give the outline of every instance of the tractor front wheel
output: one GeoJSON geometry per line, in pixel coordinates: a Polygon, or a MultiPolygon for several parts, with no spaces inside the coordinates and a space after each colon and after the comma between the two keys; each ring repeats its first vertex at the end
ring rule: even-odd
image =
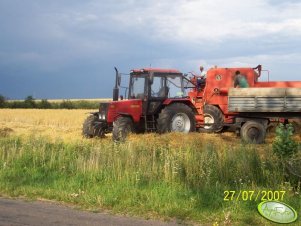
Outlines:
{"type": "Polygon", "coordinates": [[[129,117],[120,116],[115,122],[114,120],[113,127],[112,136],[114,141],[121,141],[121,142],[125,141],[125,140],[129,133],[133,132],[134,128],[132,119],[129,117]]]}
{"type": "Polygon", "coordinates": [[[248,143],[252,143],[259,144],[263,143],[265,139],[266,131],[265,127],[260,123],[256,121],[247,121],[246,124],[245,122],[241,128],[240,134],[242,139],[243,140],[248,143]]]}
{"type": "Polygon", "coordinates": [[[174,132],[181,132],[186,133],[195,131],[196,127],[195,116],[191,108],[188,106],[184,104],[180,103],[175,103],[164,108],[159,115],[157,122],[157,128],[159,133],[174,132]]]}
{"type": "Polygon", "coordinates": [[[82,132],[83,136],[87,138],[100,137],[104,137],[104,129],[100,122],[98,121],[98,117],[94,115],[91,115],[87,117],[83,124],[82,132]]]}

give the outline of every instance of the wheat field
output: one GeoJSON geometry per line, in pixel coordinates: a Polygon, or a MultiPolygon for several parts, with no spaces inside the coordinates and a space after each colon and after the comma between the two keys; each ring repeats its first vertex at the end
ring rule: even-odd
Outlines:
{"type": "Polygon", "coordinates": [[[81,132],[82,124],[85,119],[88,115],[91,110],[75,110],[53,109],[46,109],[48,110],[40,109],[0,109],[0,128],[8,130],[15,135],[26,135],[37,134],[55,139],[74,140],[78,139],[82,139],[81,132]]]}
{"type": "MultiPolygon", "coordinates": [[[[78,141],[83,142],[89,142],[88,139],[82,137],[82,126],[84,121],[93,110],[85,109],[74,109],[70,110],[64,109],[0,109],[0,131],[8,132],[10,135],[23,136],[27,137],[32,135],[46,137],[53,141],[58,140],[62,140],[65,142],[74,142],[78,141]]],[[[167,139],[172,142],[171,146],[182,146],[184,142],[192,144],[197,140],[201,143],[213,143],[218,144],[221,148],[242,145],[240,138],[233,132],[211,133],[195,133],[184,134],[180,133],[178,134],[174,133],[161,135],[155,133],[134,135],[133,133],[128,139],[136,142],[147,140],[154,143],[161,142],[167,139]]],[[[261,149],[272,144],[275,134],[274,129],[268,133],[265,140],[265,144],[253,146],[257,149],[261,149]]],[[[107,142],[111,142],[111,134],[107,134],[105,139],[94,138],[93,141],[107,142]]],[[[294,136],[296,140],[300,141],[301,139],[300,128],[294,136]]]]}
{"type": "MultiPolygon", "coordinates": [[[[74,109],[70,110],[60,109],[0,109],[0,130],[8,131],[12,135],[23,136],[38,135],[47,137],[52,140],[59,139],[70,142],[88,140],[82,137],[82,125],[85,119],[92,110],[82,110],[74,109]]],[[[199,139],[201,143],[208,142],[219,143],[222,146],[230,146],[234,144],[240,144],[240,140],[233,132],[226,132],[228,133],[216,134],[192,133],[186,135],[180,134],[168,134],[163,136],[167,138],[165,139],[173,140],[173,146],[181,146],[184,141],[189,143],[195,141],[195,139],[199,139]]],[[[139,141],[147,139],[151,142],[161,142],[159,138],[159,134],[151,133],[153,134],[133,135],[128,139],[139,141]]],[[[108,139],[104,140],[111,140],[111,134],[107,134],[108,139]]]]}
{"type": "MultiPolygon", "coordinates": [[[[82,124],[92,110],[74,109],[70,110],[64,109],[0,109],[0,130],[10,131],[11,134],[24,136],[33,135],[38,135],[48,137],[53,140],[58,139],[62,139],[66,141],[87,140],[82,137],[82,124]]],[[[170,137],[176,145],[180,145],[184,140],[188,142],[197,138],[204,142],[211,142],[219,144],[222,146],[230,146],[242,143],[241,142],[234,132],[225,132],[223,133],[216,134],[192,133],[186,135],[180,134],[168,134],[164,136],[170,137]]],[[[152,133],[153,134],[136,135],[132,135],[129,139],[139,140],[150,139],[154,142],[158,142],[156,140],[159,135],[152,133]]],[[[267,135],[266,143],[272,143],[273,133],[267,135]]],[[[107,137],[111,138],[111,134],[108,134],[107,137]]]]}

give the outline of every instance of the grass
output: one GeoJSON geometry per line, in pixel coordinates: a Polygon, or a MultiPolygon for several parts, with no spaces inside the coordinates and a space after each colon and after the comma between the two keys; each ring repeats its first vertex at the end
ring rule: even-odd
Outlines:
{"type": "Polygon", "coordinates": [[[253,146],[241,146],[230,148],[217,149],[215,144],[204,142],[200,143],[196,140],[189,139],[180,146],[176,146],[170,142],[170,138],[180,134],[168,134],[160,138],[153,135],[145,135],[148,141],[148,145],[140,141],[138,137],[134,136],[126,143],[117,145],[108,140],[100,141],[66,143],[62,141],[51,142],[47,139],[37,136],[22,138],[16,136],[1,137],[0,142],[0,191],[11,196],[24,196],[32,198],[45,198],[74,204],[86,209],[94,210],[109,209],[115,212],[148,217],[173,218],[210,223],[217,222],[222,224],[225,220],[225,214],[228,214],[232,223],[242,222],[246,223],[250,221],[250,225],[260,225],[265,221],[257,214],[256,205],[260,202],[250,201],[224,201],[224,190],[283,190],[285,185],[287,190],[285,201],[300,210],[300,195],[286,183],[282,171],[277,168],[276,161],[268,149],[264,158],[260,157],[258,153],[253,146]]]}
{"type": "Polygon", "coordinates": [[[0,110],[0,130],[0,194],[16,197],[23,196],[36,199],[48,199],[72,204],[84,209],[88,209],[94,211],[109,210],[115,213],[165,219],[174,218],[184,221],[220,225],[267,225],[271,224],[257,213],[257,206],[260,201],[224,201],[225,191],[230,190],[253,190],[257,191],[268,190],[286,190],[284,201],[292,206],[300,213],[301,207],[300,190],[282,170],[277,159],[271,151],[271,145],[244,145],[232,133],[214,134],[205,134],[193,133],[188,135],[176,134],[170,134],[160,135],[156,134],[132,135],[127,142],[120,144],[112,143],[111,138],[86,140],[81,138],[80,133],[81,124],[85,116],[83,111],[75,110],[62,112],[53,110],[22,110],[9,112],[0,110]],[[33,128],[45,128],[42,132],[33,128]],[[53,129],[52,134],[46,131],[53,129]],[[14,124],[13,130],[9,129],[14,124]]]}

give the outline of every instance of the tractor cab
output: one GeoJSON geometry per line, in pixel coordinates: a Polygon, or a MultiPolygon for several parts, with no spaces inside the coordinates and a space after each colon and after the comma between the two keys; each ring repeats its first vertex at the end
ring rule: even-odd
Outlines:
{"type": "Polygon", "coordinates": [[[181,72],[177,70],[173,69],[164,69],[148,68],[143,69],[136,69],[131,71],[130,76],[129,88],[128,99],[141,99],[143,102],[143,115],[152,115],[158,113],[161,109],[163,103],[166,99],[177,98],[182,98],[186,96],[186,93],[184,87],[184,80],[185,78],[181,72]]]}
{"type": "Polygon", "coordinates": [[[185,94],[183,83],[183,75],[180,71],[172,69],[165,69],[145,68],[147,69],[136,70],[132,70],[130,76],[129,95],[129,99],[139,99],[160,98],[166,98],[183,97],[185,94]]]}

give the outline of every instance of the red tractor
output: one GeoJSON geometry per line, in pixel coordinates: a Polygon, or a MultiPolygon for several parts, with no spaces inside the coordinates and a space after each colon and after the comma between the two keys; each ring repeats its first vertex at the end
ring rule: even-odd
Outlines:
{"type": "Polygon", "coordinates": [[[301,82],[259,82],[258,80],[261,75],[261,66],[254,68],[213,68],[207,71],[206,80],[196,75],[189,79],[185,75],[176,69],[162,69],[152,68],[136,69],[131,71],[129,80],[128,95],[127,99],[119,98],[120,75],[116,69],[116,79],[112,102],[100,104],[99,111],[91,114],[83,124],[83,133],[85,137],[103,136],[107,133],[112,132],[114,141],[123,141],[128,133],[158,132],[163,133],[175,131],[186,133],[196,131],[219,132],[227,128],[233,129],[241,135],[242,139],[248,142],[260,143],[264,142],[267,127],[271,120],[278,118],[300,118],[301,104],[301,82]],[[238,75],[247,81],[248,88],[236,88],[238,75]]]}

